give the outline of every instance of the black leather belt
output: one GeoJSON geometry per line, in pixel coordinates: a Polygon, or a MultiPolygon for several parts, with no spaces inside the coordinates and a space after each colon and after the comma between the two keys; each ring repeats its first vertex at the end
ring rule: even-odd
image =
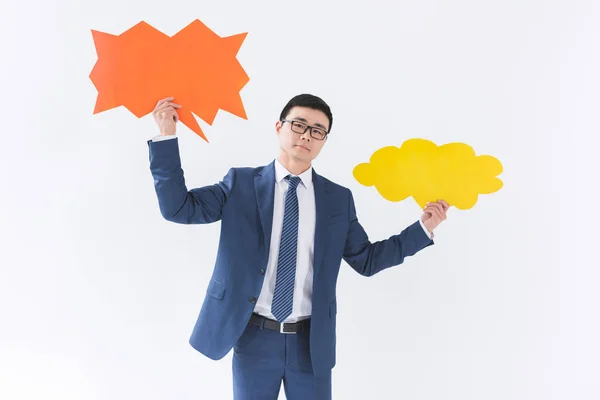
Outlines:
{"type": "Polygon", "coordinates": [[[282,333],[289,334],[295,334],[305,329],[308,330],[310,326],[310,319],[306,319],[295,323],[281,323],[277,321],[269,319],[260,315],[253,313],[251,316],[249,323],[254,325],[259,326],[282,333]]]}

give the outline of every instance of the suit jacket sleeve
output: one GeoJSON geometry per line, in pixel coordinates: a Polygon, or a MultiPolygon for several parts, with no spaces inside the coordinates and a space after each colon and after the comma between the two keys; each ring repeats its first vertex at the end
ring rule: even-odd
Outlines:
{"type": "Polygon", "coordinates": [[[178,139],[160,141],[148,141],[149,150],[150,168],[154,181],[154,185],[157,196],[161,214],[168,221],[184,224],[200,224],[216,222],[222,218],[222,210],[233,189],[235,182],[235,169],[231,168],[223,179],[215,184],[189,190],[187,189],[181,164],[178,143],[178,139]]]}
{"type": "Polygon", "coordinates": [[[424,248],[434,244],[417,221],[403,230],[402,232],[387,239],[371,243],[365,231],[358,220],[352,193],[349,190],[349,228],[345,244],[343,259],[358,273],[365,276],[371,276],[387,268],[398,265],[403,263],[405,258],[413,255],[424,248]]]}

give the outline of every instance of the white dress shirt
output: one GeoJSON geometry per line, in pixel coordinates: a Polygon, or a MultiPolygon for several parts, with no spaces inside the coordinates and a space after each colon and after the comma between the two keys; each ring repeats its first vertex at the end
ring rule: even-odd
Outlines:
{"type": "MultiPolygon", "coordinates": [[[[300,175],[301,181],[297,188],[299,217],[298,226],[298,243],[295,280],[292,312],[284,322],[296,322],[310,317],[312,309],[313,260],[314,248],[314,238],[316,219],[316,211],[314,191],[312,179],[312,166],[300,175]]],[[[275,288],[277,264],[283,220],[285,197],[289,184],[284,178],[288,175],[293,175],[276,159],[274,163],[275,169],[275,183],[272,229],[269,256],[262,288],[254,310],[258,314],[274,320],[275,318],[271,312],[271,305],[275,288]]],[[[153,141],[173,139],[175,135],[153,137],[153,141]]],[[[421,226],[428,237],[432,237],[419,217],[421,226]]]]}
{"type": "MultiPolygon", "coordinates": [[[[292,312],[284,322],[295,322],[310,317],[312,310],[313,259],[314,249],[314,238],[316,219],[316,212],[314,191],[312,179],[312,166],[304,172],[298,176],[302,182],[297,186],[298,208],[298,242],[296,264],[296,276],[295,280],[292,312]]],[[[271,307],[275,286],[277,265],[284,213],[285,197],[289,184],[284,178],[291,174],[279,161],[275,159],[275,183],[273,217],[270,247],[268,261],[263,286],[255,307],[255,312],[268,318],[275,319],[271,312],[271,307]]]]}

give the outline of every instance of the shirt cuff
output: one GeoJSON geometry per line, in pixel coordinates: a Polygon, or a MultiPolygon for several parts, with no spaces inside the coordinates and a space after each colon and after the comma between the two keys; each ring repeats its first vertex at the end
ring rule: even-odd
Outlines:
{"type": "Polygon", "coordinates": [[[176,135],[160,135],[152,138],[153,143],[154,142],[166,140],[172,139],[176,138],[176,135]]]}
{"type": "Polygon", "coordinates": [[[419,218],[419,222],[422,228],[426,234],[430,239],[433,239],[434,235],[428,231],[424,225],[423,221],[420,219],[419,218]]]}

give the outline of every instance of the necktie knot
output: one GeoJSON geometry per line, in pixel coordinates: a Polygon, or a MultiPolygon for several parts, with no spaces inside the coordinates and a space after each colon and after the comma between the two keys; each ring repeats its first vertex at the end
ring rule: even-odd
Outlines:
{"type": "Polygon", "coordinates": [[[301,181],[301,178],[297,176],[287,175],[286,178],[288,181],[291,189],[293,189],[297,188],[297,187],[301,181]]]}

